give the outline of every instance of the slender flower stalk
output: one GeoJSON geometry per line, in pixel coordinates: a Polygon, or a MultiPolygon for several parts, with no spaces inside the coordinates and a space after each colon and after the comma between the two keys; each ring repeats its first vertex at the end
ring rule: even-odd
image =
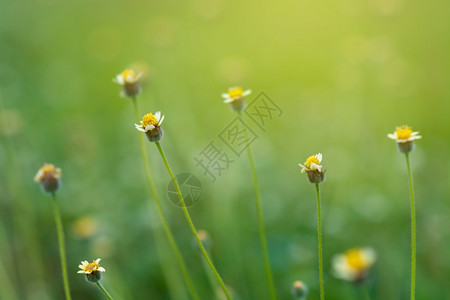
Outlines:
{"type": "Polygon", "coordinates": [[[398,149],[401,153],[405,154],[406,162],[408,173],[410,189],[411,207],[411,300],[415,300],[415,292],[416,270],[416,218],[415,207],[414,190],[412,174],[411,170],[410,163],[409,153],[413,150],[415,146],[414,141],[423,138],[419,134],[419,132],[414,132],[409,126],[403,125],[404,126],[397,127],[394,133],[388,134],[388,138],[389,138],[397,142],[398,149]]]}
{"type": "Polygon", "coordinates": [[[64,234],[62,222],[58,203],[55,192],[52,192],[53,202],[54,213],[57,231],[58,237],[60,257],[63,275],[63,280],[66,300],[71,300],[67,271],[66,254],[64,238],[64,234]]]}
{"type": "MultiPolygon", "coordinates": [[[[265,230],[263,216],[263,212],[259,184],[251,146],[246,144],[248,158],[251,170],[255,197],[255,204],[258,222],[260,237],[260,241],[262,252],[266,279],[270,294],[272,300],[276,300],[277,296],[272,274],[265,230]]],[[[237,112],[241,116],[242,111],[244,111],[246,107],[245,97],[252,93],[250,89],[245,91],[240,87],[233,87],[228,89],[228,92],[221,95],[224,99],[224,103],[230,104],[232,110],[237,112]]],[[[245,131],[246,138],[247,140],[247,131],[245,131]]]]}
{"type": "MultiPolygon", "coordinates": [[[[163,210],[162,205],[155,186],[149,164],[149,162],[145,148],[145,143],[143,135],[139,134],[139,138],[141,154],[145,171],[147,182],[156,206],[159,217],[160,217],[162,226],[170,245],[170,246],[178,264],[185,282],[188,288],[190,294],[193,299],[198,300],[200,299],[197,291],[193,284],[192,280],[189,274],[185,263],[178,246],[176,243],[168,223],[167,219],[163,210]]],[[[140,119],[138,106],[135,96],[132,100],[137,121],[140,119]]]]}
{"type": "Polygon", "coordinates": [[[223,290],[225,294],[227,299],[231,299],[230,293],[228,292],[227,288],[220,275],[213,264],[206,250],[205,249],[196,229],[193,223],[181,192],[180,188],[168,162],[160,143],[158,141],[154,141],[157,147],[163,160],[169,174],[173,182],[179,198],[184,213],[188,223],[193,233],[203,255],[209,266],[214,274],[216,278],[223,290]]]}
{"type": "Polygon", "coordinates": [[[411,262],[411,300],[415,300],[415,291],[416,269],[416,224],[415,201],[414,196],[413,181],[412,174],[410,164],[409,153],[405,153],[406,162],[408,171],[410,189],[411,205],[411,262]]]}
{"type": "Polygon", "coordinates": [[[65,247],[63,226],[60,213],[59,204],[57,200],[56,193],[60,186],[61,182],[62,173],[60,168],[56,168],[53,164],[46,163],[40,168],[34,178],[34,181],[40,183],[43,191],[51,194],[53,202],[53,208],[57,232],[60,257],[62,269],[63,281],[65,293],[66,300],[71,300],[69,284],[67,272],[66,253],[65,247]]]}
{"type": "Polygon", "coordinates": [[[364,292],[365,298],[366,300],[370,300],[370,298],[371,300],[370,295],[367,285],[365,283],[363,290],[364,288],[364,292]]]}
{"type": "Polygon", "coordinates": [[[320,290],[320,299],[323,300],[325,299],[324,294],[323,266],[322,243],[322,223],[321,208],[320,191],[319,184],[324,181],[325,177],[325,170],[323,170],[323,166],[321,164],[322,158],[322,154],[318,152],[318,154],[308,157],[304,165],[300,164],[298,166],[302,167],[301,172],[307,174],[308,179],[311,183],[315,184],[317,201],[318,225],[318,252],[319,268],[320,290]]]}
{"type": "Polygon", "coordinates": [[[320,195],[320,191],[319,184],[317,183],[315,184],[316,190],[317,201],[318,227],[318,249],[319,265],[320,287],[320,299],[324,300],[324,289],[323,270],[323,264],[322,243],[322,225],[321,208],[320,195]]]}
{"type": "Polygon", "coordinates": [[[260,240],[263,256],[266,278],[270,293],[271,299],[276,300],[277,298],[276,292],[271,269],[266,237],[263,218],[263,213],[259,186],[257,174],[256,170],[252,151],[250,145],[247,145],[247,152],[252,174],[253,182],[255,197],[255,203],[259,228],[260,236],[260,240]]]}
{"type": "Polygon", "coordinates": [[[109,293],[100,282],[99,280],[97,283],[96,281],[96,284],[104,294],[105,295],[107,299],[112,300],[113,300],[112,296],[109,293]]]}
{"type": "MultiPolygon", "coordinates": [[[[213,260],[211,253],[211,245],[212,243],[208,233],[204,230],[198,230],[198,235],[208,255],[211,259],[212,262],[213,260]]],[[[208,277],[208,279],[213,290],[216,292],[219,287],[215,277],[210,268],[207,262],[202,255],[201,259],[202,261],[202,265],[208,277]]],[[[201,253],[196,240],[194,236],[193,243],[194,249],[201,253]]]]}

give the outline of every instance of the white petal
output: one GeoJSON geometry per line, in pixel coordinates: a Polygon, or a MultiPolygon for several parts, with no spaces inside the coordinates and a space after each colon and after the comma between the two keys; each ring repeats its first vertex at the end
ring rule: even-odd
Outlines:
{"type": "Polygon", "coordinates": [[[362,257],[366,266],[366,268],[369,268],[375,263],[376,259],[376,252],[372,249],[370,248],[366,248],[362,250],[362,257]]]}
{"type": "Polygon", "coordinates": [[[315,155],[319,162],[320,164],[322,160],[322,155],[323,154],[319,153],[315,155]]]}
{"type": "Polygon", "coordinates": [[[230,98],[228,93],[223,93],[220,95],[224,98],[230,98]]]}
{"type": "Polygon", "coordinates": [[[136,82],[136,79],[130,74],[128,74],[125,79],[126,84],[127,83],[130,83],[131,84],[136,82]]]}
{"type": "Polygon", "coordinates": [[[102,267],[100,267],[99,266],[98,271],[103,272],[107,271],[102,267]]]}
{"type": "Polygon", "coordinates": [[[390,134],[386,135],[389,136],[387,137],[393,140],[397,140],[397,134],[395,133],[394,134],[390,134]]]}
{"type": "Polygon", "coordinates": [[[236,100],[232,98],[228,98],[224,100],[224,103],[231,103],[235,101],[236,100]]]}
{"type": "Polygon", "coordinates": [[[147,125],[145,128],[145,132],[150,131],[148,130],[152,130],[156,127],[153,125],[147,125]]]}
{"type": "Polygon", "coordinates": [[[346,258],[345,255],[336,255],[333,259],[332,263],[333,269],[333,275],[338,278],[341,279],[349,281],[354,281],[356,274],[355,270],[349,266],[346,258]]]}
{"type": "Polygon", "coordinates": [[[422,138],[422,136],[418,135],[414,135],[416,136],[412,136],[407,140],[412,141],[417,140],[422,138]]]}
{"type": "Polygon", "coordinates": [[[117,83],[123,85],[124,83],[123,79],[123,75],[122,74],[118,74],[115,79],[117,83]]]}
{"type": "Polygon", "coordinates": [[[161,116],[161,112],[159,111],[157,111],[154,115],[157,121],[159,121],[159,120],[161,116]]]}
{"type": "Polygon", "coordinates": [[[161,125],[165,117],[165,115],[163,115],[159,121],[158,124],[158,126],[162,126],[161,125]]]}
{"type": "Polygon", "coordinates": [[[321,172],[322,168],[322,166],[314,163],[311,163],[310,168],[310,169],[314,171],[316,170],[320,172],[321,172]]]}
{"type": "Polygon", "coordinates": [[[43,173],[42,169],[39,169],[39,170],[35,176],[34,179],[35,182],[39,182],[41,179],[43,175],[43,173]]]}
{"type": "Polygon", "coordinates": [[[243,92],[242,97],[243,97],[247,96],[251,94],[251,90],[247,90],[243,92]]]}
{"type": "Polygon", "coordinates": [[[101,260],[101,258],[98,258],[96,261],[96,262],[98,265],[101,260]]]}
{"type": "Polygon", "coordinates": [[[77,273],[81,274],[86,273],[82,270],[78,271],[77,273]]]}

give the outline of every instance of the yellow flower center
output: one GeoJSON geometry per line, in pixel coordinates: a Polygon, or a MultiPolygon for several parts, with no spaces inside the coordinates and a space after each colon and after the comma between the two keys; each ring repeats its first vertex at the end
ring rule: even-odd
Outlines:
{"type": "Polygon", "coordinates": [[[405,125],[406,126],[397,127],[396,130],[397,138],[400,139],[409,139],[407,138],[411,137],[412,132],[413,132],[411,128],[405,125]]]}
{"type": "Polygon", "coordinates": [[[142,121],[142,127],[144,128],[149,125],[152,125],[156,127],[158,125],[158,121],[154,115],[150,113],[144,115],[142,121]]]}
{"type": "Polygon", "coordinates": [[[229,97],[232,98],[241,98],[243,94],[243,92],[242,88],[238,87],[234,87],[236,88],[229,88],[228,93],[229,97]]]}
{"type": "Polygon", "coordinates": [[[304,167],[310,168],[312,163],[314,163],[318,165],[320,165],[320,163],[317,157],[315,156],[311,156],[309,157],[308,157],[304,165],[306,166],[304,167]]]}
{"type": "Polygon", "coordinates": [[[127,77],[130,76],[133,81],[136,77],[135,73],[131,70],[127,70],[123,71],[122,75],[124,83],[125,82],[127,82],[127,77]]]}
{"type": "Polygon", "coordinates": [[[90,272],[91,273],[95,271],[97,271],[98,267],[99,267],[98,263],[94,260],[94,261],[87,265],[84,269],[84,271],[90,272]]]}
{"type": "Polygon", "coordinates": [[[55,172],[55,168],[54,165],[50,164],[45,164],[41,169],[44,174],[50,174],[54,172],[55,172]]]}
{"type": "Polygon", "coordinates": [[[363,270],[366,268],[366,264],[361,254],[361,251],[357,249],[351,249],[346,252],[345,255],[347,259],[348,265],[355,269],[359,270],[363,270]]]}

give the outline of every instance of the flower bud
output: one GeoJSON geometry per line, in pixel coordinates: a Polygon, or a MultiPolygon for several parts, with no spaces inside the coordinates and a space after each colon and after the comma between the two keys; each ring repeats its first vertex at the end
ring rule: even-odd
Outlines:
{"type": "Polygon", "coordinates": [[[292,289],[291,291],[294,299],[299,300],[306,300],[306,299],[308,292],[308,287],[301,281],[295,281],[293,284],[292,289]]]}
{"type": "Polygon", "coordinates": [[[238,112],[244,111],[246,107],[247,106],[245,101],[244,98],[240,98],[230,103],[230,104],[233,111],[238,112]]]}
{"type": "Polygon", "coordinates": [[[325,171],[320,171],[316,170],[314,171],[308,171],[307,174],[308,179],[311,183],[315,183],[315,184],[323,182],[325,178],[325,171]]]}
{"type": "Polygon", "coordinates": [[[397,143],[397,147],[400,152],[404,154],[410,153],[415,147],[414,141],[408,141],[410,142],[401,143],[397,143]]]}
{"type": "Polygon", "coordinates": [[[95,283],[101,280],[102,276],[102,272],[98,271],[95,271],[89,274],[85,274],[85,276],[86,280],[92,283],[95,283]]]}
{"type": "Polygon", "coordinates": [[[60,180],[62,176],[61,169],[57,168],[52,164],[45,163],[41,168],[40,168],[34,178],[35,183],[36,182],[40,182],[42,187],[45,192],[52,193],[57,191],[60,186],[60,180]]]}
{"type": "Polygon", "coordinates": [[[145,132],[147,139],[151,142],[157,142],[161,140],[164,136],[164,133],[161,127],[155,127],[155,128],[146,132],[145,132]]]}

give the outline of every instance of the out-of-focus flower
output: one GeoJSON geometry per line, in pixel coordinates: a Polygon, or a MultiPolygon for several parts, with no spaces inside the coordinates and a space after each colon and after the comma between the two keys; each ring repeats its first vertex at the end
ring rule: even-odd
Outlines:
{"type": "Polygon", "coordinates": [[[91,236],[97,232],[98,226],[97,221],[93,218],[89,216],[82,216],[75,221],[73,225],[73,229],[76,235],[81,238],[86,238],[91,236]]]}
{"type": "Polygon", "coordinates": [[[402,125],[404,126],[397,127],[394,133],[390,134],[388,134],[388,138],[389,138],[396,141],[399,151],[406,154],[407,153],[411,152],[414,148],[414,141],[422,138],[417,131],[415,133],[409,126],[405,125],[402,125]]]}
{"type": "Polygon", "coordinates": [[[163,132],[160,126],[161,126],[162,123],[164,119],[164,115],[161,115],[161,111],[157,111],[154,116],[152,113],[145,114],[139,124],[135,124],[136,129],[140,131],[145,133],[147,137],[150,142],[156,142],[162,139],[163,137],[163,132]]]}
{"type": "Polygon", "coordinates": [[[333,259],[332,266],[332,272],[335,277],[344,280],[355,283],[362,281],[367,278],[370,270],[376,260],[376,254],[374,250],[370,248],[355,248],[349,250],[342,254],[335,255],[333,259]]]}
{"type": "MultiPolygon", "coordinates": [[[[199,230],[198,232],[198,236],[204,247],[206,251],[210,251],[210,250],[212,246],[212,242],[208,232],[204,230],[199,230]]],[[[196,249],[200,250],[200,248],[196,240],[194,238],[193,243],[193,247],[196,249]]]]}
{"type": "Polygon", "coordinates": [[[325,176],[325,170],[324,172],[323,167],[321,164],[322,159],[322,155],[323,154],[319,153],[314,155],[307,158],[304,164],[305,165],[299,164],[298,165],[303,168],[301,169],[301,173],[307,173],[308,178],[311,183],[319,183],[323,181],[325,176]]]}
{"type": "Polygon", "coordinates": [[[3,109],[0,113],[0,133],[1,133],[8,136],[12,136],[18,133],[23,127],[23,119],[19,112],[15,110],[9,109],[3,109]]]}
{"type": "Polygon", "coordinates": [[[306,300],[307,295],[309,290],[307,286],[301,281],[295,281],[293,284],[292,289],[291,291],[294,299],[299,300],[306,300]]]}
{"type": "Polygon", "coordinates": [[[249,95],[251,94],[251,90],[247,90],[243,91],[244,90],[240,87],[231,87],[233,88],[229,88],[228,93],[223,93],[222,96],[224,99],[224,103],[230,103],[233,110],[239,112],[243,111],[245,109],[246,105],[244,98],[244,97],[249,95]]]}
{"type": "Polygon", "coordinates": [[[136,97],[140,92],[141,90],[140,86],[139,81],[142,75],[141,73],[137,74],[132,70],[126,70],[121,73],[117,75],[113,81],[123,86],[122,95],[123,96],[127,97],[132,98],[136,97]]]}
{"type": "Polygon", "coordinates": [[[99,263],[101,259],[99,258],[90,263],[87,261],[82,261],[80,265],[78,267],[82,270],[80,270],[76,273],[84,274],[86,275],[86,279],[91,282],[96,282],[100,280],[101,278],[101,273],[106,271],[104,268],[99,265],[99,263]]]}
{"type": "Polygon", "coordinates": [[[46,163],[40,168],[34,178],[35,183],[36,182],[40,182],[45,192],[52,193],[56,191],[57,191],[60,185],[60,180],[62,176],[62,173],[60,168],[56,168],[53,164],[46,163]]]}

